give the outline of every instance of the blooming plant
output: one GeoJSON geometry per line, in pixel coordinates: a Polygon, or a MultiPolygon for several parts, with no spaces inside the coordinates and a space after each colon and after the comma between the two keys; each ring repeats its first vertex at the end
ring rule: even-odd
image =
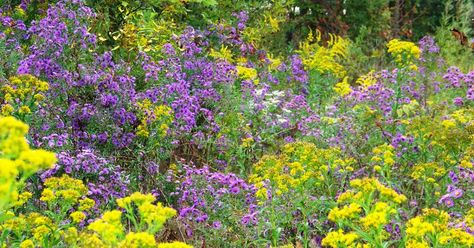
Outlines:
{"type": "Polygon", "coordinates": [[[414,43],[405,41],[401,41],[397,39],[392,39],[387,45],[388,51],[394,58],[396,63],[401,66],[408,67],[412,69],[416,69],[417,68],[414,62],[420,57],[421,51],[419,47],[414,43]]]}
{"type": "Polygon", "coordinates": [[[317,29],[315,34],[311,31],[310,31],[305,41],[300,44],[300,50],[297,52],[301,55],[303,63],[308,69],[315,69],[321,73],[331,73],[338,78],[342,78],[345,76],[346,72],[342,65],[337,61],[346,58],[347,54],[347,48],[349,41],[339,36],[332,34],[329,35],[330,39],[327,43],[328,47],[321,46],[322,40],[322,33],[317,29]]]}
{"type": "Polygon", "coordinates": [[[0,157],[2,174],[0,174],[1,178],[1,187],[2,197],[0,203],[0,209],[2,215],[6,214],[11,205],[18,201],[24,202],[28,194],[19,195],[18,191],[24,186],[26,179],[38,171],[49,168],[54,164],[57,160],[54,154],[40,149],[31,149],[25,137],[28,131],[28,126],[20,121],[12,117],[0,117],[0,157]]]}
{"type": "Polygon", "coordinates": [[[392,219],[397,216],[397,208],[407,200],[406,196],[399,194],[395,191],[381,184],[377,179],[369,178],[351,180],[350,184],[353,189],[340,194],[337,200],[338,204],[344,204],[343,207],[335,207],[329,212],[328,219],[337,224],[338,231],[329,232],[322,242],[323,245],[334,247],[338,247],[341,245],[349,245],[364,244],[377,245],[382,247],[390,243],[388,239],[390,236],[385,229],[392,219]],[[351,232],[344,234],[342,228],[349,228],[351,232]]]}
{"type": "Polygon", "coordinates": [[[1,114],[4,116],[14,116],[20,119],[25,119],[27,115],[31,114],[45,98],[44,93],[49,89],[49,85],[47,82],[41,81],[33,76],[29,75],[21,75],[17,76],[11,77],[7,83],[3,85],[1,90],[5,103],[1,105],[1,114]]]}
{"type": "Polygon", "coordinates": [[[450,217],[446,212],[435,209],[423,209],[423,214],[408,220],[406,230],[406,247],[427,247],[437,245],[451,247],[471,247],[474,243],[474,238],[472,234],[469,234],[459,228],[453,227],[449,227],[448,225],[450,217]]]}
{"type": "Polygon", "coordinates": [[[200,238],[196,232],[201,233],[206,236],[208,244],[213,245],[218,245],[224,238],[229,242],[235,243],[242,242],[244,246],[245,243],[235,239],[242,235],[253,235],[251,226],[255,225],[257,219],[255,191],[255,187],[234,174],[224,174],[209,171],[208,167],[199,169],[188,166],[184,166],[184,174],[180,180],[182,181],[177,190],[178,202],[180,206],[179,213],[179,217],[185,225],[187,235],[191,238],[200,238]],[[232,228],[232,234],[226,233],[232,228]],[[222,220],[221,216],[228,216],[222,220]],[[220,237],[216,241],[215,237],[220,237]]]}

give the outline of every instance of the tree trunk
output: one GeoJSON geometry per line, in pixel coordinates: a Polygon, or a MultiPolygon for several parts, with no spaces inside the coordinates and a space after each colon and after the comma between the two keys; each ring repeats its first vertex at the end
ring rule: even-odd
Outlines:
{"type": "Polygon", "coordinates": [[[392,37],[397,38],[399,37],[400,33],[400,21],[402,5],[402,0],[394,0],[394,4],[392,10],[392,37]]]}

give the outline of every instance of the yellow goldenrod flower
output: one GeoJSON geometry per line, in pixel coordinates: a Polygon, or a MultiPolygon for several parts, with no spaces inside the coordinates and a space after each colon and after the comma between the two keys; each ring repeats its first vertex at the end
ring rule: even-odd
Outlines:
{"type": "Polygon", "coordinates": [[[32,240],[31,239],[27,239],[22,242],[21,243],[19,247],[22,248],[34,248],[35,246],[32,240]]]}
{"type": "Polygon", "coordinates": [[[153,235],[150,234],[145,232],[133,233],[135,232],[131,232],[126,235],[125,240],[121,242],[120,247],[141,248],[154,248],[157,246],[156,241],[153,235]]]}
{"type": "Polygon", "coordinates": [[[94,207],[95,205],[95,201],[89,198],[87,198],[79,200],[79,210],[82,211],[88,210],[94,207]]]}
{"type": "Polygon", "coordinates": [[[343,81],[336,84],[333,89],[338,95],[343,96],[344,96],[352,92],[352,90],[350,86],[347,81],[348,79],[348,77],[344,77],[343,81]]]}
{"type": "Polygon", "coordinates": [[[238,77],[244,80],[248,80],[253,81],[254,85],[258,85],[259,81],[257,78],[258,74],[257,75],[257,70],[253,68],[250,68],[242,66],[236,66],[237,72],[238,77]]]}
{"type": "Polygon", "coordinates": [[[111,245],[118,243],[119,237],[123,235],[123,227],[121,223],[121,218],[122,212],[117,210],[109,211],[103,213],[102,218],[95,221],[90,224],[87,229],[95,232],[101,237],[104,242],[111,245]]]}
{"type": "Polygon", "coordinates": [[[346,247],[356,247],[352,245],[355,242],[359,239],[359,236],[355,233],[354,232],[346,233],[341,229],[337,230],[339,231],[333,231],[328,233],[324,239],[322,241],[322,245],[324,246],[328,246],[333,248],[346,247]]]}
{"type": "Polygon", "coordinates": [[[1,111],[1,115],[6,116],[10,116],[14,111],[14,109],[12,105],[8,104],[4,104],[3,106],[2,104],[1,111]]]}
{"type": "Polygon", "coordinates": [[[50,168],[56,163],[56,158],[54,154],[43,150],[31,150],[24,136],[28,133],[28,126],[12,117],[0,117],[0,196],[0,210],[9,205],[19,206],[25,203],[31,195],[28,191],[18,195],[17,188],[22,181],[39,170],[43,169],[50,168]]]}
{"type": "Polygon", "coordinates": [[[394,58],[396,63],[401,66],[411,68],[412,70],[417,69],[416,65],[414,64],[415,60],[419,58],[421,54],[421,48],[417,47],[415,43],[406,41],[401,41],[397,39],[392,39],[387,45],[388,51],[394,58]]]}
{"type": "Polygon", "coordinates": [[[350,205],[346,206],[345,206],[341,209],[337,207],[332,209],[331,210],[328,215],[328,219],[334,222],[337,222],[352,219],[358,217],[359,213],[361,213],[362,210],[360,205],[356,203],[351,203],[350,205]]]}
{"type": "Polygon", "coordinates": [[[146,203],[151,203],[155,201],[157,199],[151,194],[143,194],[139,192],[136,192],[131,195],[127,197],[123,198],[117,199],[117,205],[122,208],[126,209],[132,202],[139,206],[146,203]]]}
{"type": "Polygon", "coordinates": [[[79,223],[84,220],[86,216],[85,215],[83,212],[79,211],[74,211],[76,212],[71,213],[70,216],[72,219],[74,223],[79,223]]]}
{"type": "Polygon", "coordinates": [[[307,39],[299,44],[299,50],[296,51],[301,57],[303,63],[306,69],[314,69],[322,73],[330,73],[339,78],[344,78],[347,73],[343,66],[339,62],[339,60],[345,59],[348,53],[349,40],[347,40],[329,33],[330,39],[327,43],[327,47],[325,47],[320,44],[322,40],[320,31],[316,29],[316,38],[311,30],[308,35],[307,39]]]}
{"type": "Polygon", "coordinates": [[[176,241],[175,242],[169,243],[162,243],[158,244],[158,248],[191,248],[193,247],[182,242],[176,241]]]}

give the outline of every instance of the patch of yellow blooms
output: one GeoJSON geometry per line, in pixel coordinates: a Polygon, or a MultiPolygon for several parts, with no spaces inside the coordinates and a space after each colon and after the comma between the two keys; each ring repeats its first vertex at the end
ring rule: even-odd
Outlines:
{"type": "Polygon", "coordinates": [[[348,81],[348,77],[344,77],[343,81],[340,82],[336,84],[333,88],[333,89],[338,95],[343,96],[347,95],[352,92],[352,90],[349,83],[346,81],[348,81]]]}
{"type": "Polygon", "coordinates": [[[256,69],[238,65],[237,67],[236,65],[237,75],[243,80],[248,80],[252,81],[255,85],[258,85],[259,83],[259,79],[257,78],[258,74],[256,69]]]}
{"type": "Polygon", "coordinates": [[[371,86],[375,84],[377,81],[377,76],[375,75],[375,71],[371,70],[373,71],[371,71],[365,75],[360,76],[356,81],[357,84],[360,85],[366,89],[371,86]]]}
{"type": "Polygon", "coordinates": [[[449,226],[450,215],[444,211],[432,208],[430,209],[423,209],[423,213],[419,216],[409,219],[406,226],[406,235],[407,239],[406,243],[406,247],[433,247],[433,245],[455,247],[474,247],[474,236],[461,229],[449,226]]]}
{"type": "Polygon", "coordinates": [[[395,163],[395,159],[394,148],[392,145],[386,144],[382,144],[382,145],[375,147],[372,151],[374,155],[371,159],[371,161],[375,162],[374,169],[375,171],[379,172],[383,169],[381,168],[387,169],[391,169],[391,168],[395,163]]]}
{"type": "Polygon", "coordinates": [[[408,199],[405,196],[384,185],[374,178],[365,178],[363,179],[355,179],[350,182],[351,189],[341,194],[338,198],[337,203],[344,205],[341,207],[335,206],[328,214],[328,219],[337,224],[339,229],[328,233],[322,241],[323,246],[336,247],[346,246],[349,247],[371,247],[367,245],[377,239],[380,243],[390,237],[383,227],[389,223],[393,216],[397,214],[397,207],[408,199]],[[344,234],[343,228],[350,228],[350,232],[344,234]],[[372,240],[367,240],[368,236],[372,240]]]}
{"type": "Polygon", "coordinates": [[[18,114],[23,115],[31,113],[31,107],[35,106],[45,99],[44,93],[49,89],[49,84],[31,75],[27,74],[21,75],[10,77],[8,81],[0,88],[0,95],[4,94],[3,95],[4,100],[5,98],[5,103],[1,105],[0,114],[4,116],[9,116],[14,114],[18,114]]]}
{"type": "Polygon", "coordinates": [[[228,47],[222,44],[220,49],[217,52],[215,49],[211,48],[209,55],[215,59],[221,59],[230,63],[233,63],[234,61],[232,52],[228,49],[228,47]]]}
{"type": "Polygon", "coordinates": [[[40,170],[51,168],[56,162],[56,158],[54,154],[43,150],[35,150],[30,148],[25,137],[28,131],[28,126],[12,117],[0,117],[0,196],[0,211],[4,210],[9,208],[11,204],[16,204],[16,200],[24,202],[28,195],[19,195],[17,191],[24,183],[27,178],[40,170]]]}
{"type": "Polygon", "coordinates": [[[397,39],[392,39],[394,40],[389,41],[387,45],[388,51],[393,57],[395,61],[398,65],[402,67],[406,67],[412,70],[417,70],[417,65],[416,67],[415,61],[419,58],[421,54],[421,50],[415,43],[406,41],[401,41],[397,39]]]}
{"type": "Polygon", "coordinates": [[[137,103],[139,111],[138,118],[139,116],[140,122],[136,134],[138,136],[146,138],[150,136],[150,130],[157,130],[157,136],[162,137],[166,136],[169,129],[169,125],[173,122],[173,110],[169,106],[165,105],[157,105],[152,103],[149,98],[137,103]]]}
{"type": "Polygon", "coordinates": [[[176,211],[173,208],[163,207],[161,203],[153,204],[157,200],[153,195],[136,192],[129,196],[117,200],[117,205],[125,210],[125,215],[135,227],[135,232],[130,232],[126,233],[125,227],[122,223],[123,214],[121,210],[114,210],[105,212],[100,219],[95,220],[87,228],[88,231],[74,235],[72,241],[79,245],[86,248],[88,244],[93,244],[97,247],[153,247],[177,247],[187,248],[192,247],[181,242],[166,243],[158,244],[155,239],[154,235],[161,229],[166,221],[176,215],[176,211]]]}
{"type": "Polygon", "coordinates": [[[353,171],[354,160],[349,158],[345,159],[340,157],[340,150],[336,148],[321,149],[317,148],[314,144],[305,142],[295,142],[284,145],[281,155],[268,155],[264,156],[254,165],[252,174],[249,179],[251,183],[254,183],[257,188],[256,196],[261,200],[267,199],[267,193],[270,188],[277,196],[303,187],[312,187],[322,185],[325,179],[330,176],[328,171],[336,171],[340,172],[349,171],[353,171]]]}
{"type": "Polygon", "coordinates": [[[343,65],[341,65],[339,61],[345,59],[348,53],[349,40],[344,39],[341,37],[333,34],[329,34],[330,39],[325,47],[322,44],[321,31],[317,30],[315,36],[311,30],[305,41],[301,42],[299,45],[299,50],[296,51],[301,57],[303,63],[306,69],[312,70],[313,69],[318,71],[323,74],[330,73],[339,78],[344,78],[347,73],[343,65]]]}

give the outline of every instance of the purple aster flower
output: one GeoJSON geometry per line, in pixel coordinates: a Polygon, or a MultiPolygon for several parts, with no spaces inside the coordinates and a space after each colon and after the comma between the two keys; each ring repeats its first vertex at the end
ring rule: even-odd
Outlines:
{"type": "Polygon", "coordinates": [[[450,171],[449,174],[448,174],[452,182],[455,184],[459,181],[458,177],[456,173],[452,171],[450,171]]]}
{"type": "Polygon", "coordinates": [[[219,221],[214,221],[212,225],[214,229],[220,229],[222,226],[221,222],[219,221]]]}
{"type": "Polygon", "coordinates": [[[454,202],[451,198],[447,197],[449,198],[444,199],[444,204],[448,207],[450,208],[454,206],[454,202]]]}
{"type": "Polygon", "coordinates": [[[463,193],[463,190],[460,189],[456,189],[450,193],[450,197],[451,196],[455,198],[458,198],[462,197],[463,193]]]}
{"type": "Polygon", "coordinates": [[[462,106],[464,105],[463,98],[461,97],[455,97],[453,101],[456,106],[462,106]]]}
{"type": "Polygon", "coordinates": [[[208,215],[206,214],[202,214],[204,215],[201,215],[196,218],[196,222],[198,222],[198,223],[206,221],[208,219],[208,215]]]}

